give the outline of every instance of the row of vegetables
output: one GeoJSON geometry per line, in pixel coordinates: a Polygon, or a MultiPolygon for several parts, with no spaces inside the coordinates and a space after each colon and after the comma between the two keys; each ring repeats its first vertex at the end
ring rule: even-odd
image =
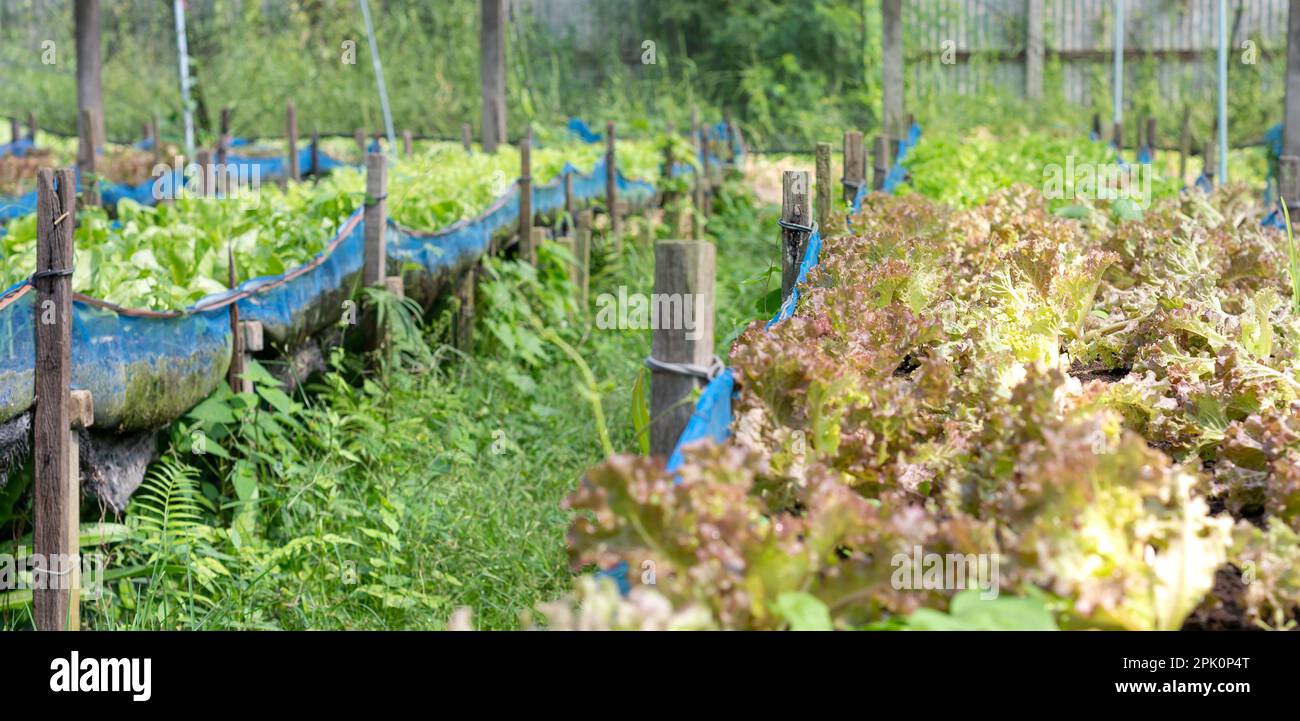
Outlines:
{"type": "Polygon", "coordinates": [[[752,325],[729,351],[738,386],[729,441],[688,446],[685,464],[671,474],[655,459],[618,455],[590,470],[566,504],[577,512],[568,532],[574,570],[627,566],[631,591],[622,596],[611,582],[584,577],[572,593],[544,609],[553,628],[1019,628],[1292,628],[1300,619],[1300,255],[1291,234],[1261,227],[1259,201],[1243,186],[1223,188],[1208,196],[1163,182],[1150,209],[1106,199],[1044,197],[1042,169],[1072,153],[1091,162],[1114,162],[1104,145],[1028,135],[975,143],[1002,160],[954,172],[964,157],[948,138],[926,138],[908,160],[913,175],[901,196],[869,195],[861,213],[830,229],[793,317],[769,330],[752,325]]]}
{"type": "MultiPolygon", "coordinates": [[[[78,255],[73,290],[126,307],[171,310],[183,309],[205,296],[228,288],[227,248],[233,252],[237,282],[281,273],[318,255],[365,196],[364,171],[348,166],[314,183],[293,183],[284,188],[266,181],[255,192],[219,199],[188,196],[150,207],[125,199],[116,206],[113,221],[105,209],[84,210],[74,240],[78,255]]],[[[396,160],[389,172],[389,214],[397,222],[412,229],[432,231],[478,215],[509,189],[519,174],[519,153],[509,146],[494,154],[467,153],[458,145],[435,143],[421,146],[415,155],[396,160]]],[[[29,215],[10,222],[0,240],[0,289],[24,279],[35,266],[36,217],[29,215]]],[[[561,174],[567,162],[588,173],[604,151],[602,146],[575,143],[534,149],[531,160],[535,182],[549,183],[561,174]]],[[[654,180],[659,176],[661,155],[652,141],[622,141],[618,147],[620,169],[626,176],[654,180]]]]}

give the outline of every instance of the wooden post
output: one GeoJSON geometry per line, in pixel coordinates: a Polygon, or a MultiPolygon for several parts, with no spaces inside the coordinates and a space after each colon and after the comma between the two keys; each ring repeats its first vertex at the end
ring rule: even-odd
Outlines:
{"type": "Polygon", "coordinates": [[[546,239],[546,229],[539,227],[531,227],[525,241],[522,237],[519,252],[519,256],[523,261],[535,266],[538,261],[538,250],[546,239]]]}
{"type": "Polygon", "coordinates": [[[97,143],[94,129],[97,123],[95,117],[97,111],[87,108],[80,111],[81,121],[79,125],[81,135],[79,143],[78,162],[83,189],[82,198],[82,204],[86,207],[98,207],[100,203],[97,173],[97,143]]]}
{"type": "MultiPolygon", "coordinates": [[[[1289,0],[1287,59],[1285,83],[1283,146],[1281,156],[1300,156],[1300,0],[1289,0]]],[[[1287,197],[1288,208],[1294,207],[1291,203],[1300,202],[1300,198],[1287,197]]]]}
{"type": "Polygon", "coordinates": [[[880,190],[884,188],[885,179],[890,169],[890,142],[888,137],[884,134],[876,136],[873,155],[873,190],[880,190]]]}
{"type": "Polygon", "coordinates": [[[673,149],[673,143],[674,127],[672,123],[667,123],[665,129],[666,141],[663,150],[663,166],[661,173],[664,179],[671,179],[675,161],[673,149]]]}
{"type": "Polygon", "coordinates": [[[735,152],[734,143],[734,130],[732,124],[732,118],[729,110],[724,110],[724,118],[726,153],[719,156],[725,158],[724,170],[732,170],[736,169],[737,156],[735,152]]]}
{"type": "Polygon", "coordinates": [[[1116,122],[1113,124],[1112,135],[1112,143],[1117,151],[1123,151],[1123,126],[1121,122],[1116,122]]]}
{"type": "MultiPolygon", "coordinates": [[[[782,221],[803,226],[810,225],[812,218],[809,206],[808,175],[805,171],[783,171],[782,221]]],[[[809,232],[782,227],[782,299],[787,298],[795,285],[804,251],[804,246],[809,236],[809,232]]]]}
{"type": "MultiPolygon", "coordinates": [[[[708,368],[714,355],[713,334],[715,262],[715,247],[706,241],[664,240],[655,244],[655,297],[669,300],[659,304],[659,310],[679,308],[682,317],[659,318],[652,336],[652,357],[662,363],[691,364],[708,368]],[[692,329],[687,329],[687,320],[693,320],[692,329]],[[688,318],[688,305],[693,316],[688,318]]],[[[651,371],[651,453],[659,457],[670,454],[693,412],[690,396],[704,381],[696,377],[655,369],[651,371]]]]}
{"type": "Polygon", "coordinates": [[[1092,117],[1092,133],[1097,139],[1101,140],[1101,127],[1100,114],[1094,113],[1092,117]]]}
{"type": "Polygon", "coordinates": [[[1043,91],[1044,45],[1043,36],[1043,15],[1044,5],[1043,0],[1026,0],[1026,25],[1025,96],[1032,101],[1041,100],[1043,91]]]}
{"type": "Polygon", "coordinates": [[[313,132],[311,140],[310,159],[310,170],[314,183],[319,181],[320,173],[320,141],[318,132],[313,132]]]}
{"type": "Polygon", "coordinates": [[[462,124],[462,144],[464,149],[467,153],[471,153],[473,149],[472,132],[472,127],[470,123],[467,122],[462,124]]]}
{"type": "Polygon", "coordinates": [[[71,362],[73,235],[76,208],[74,175],[70,169],[40,169],[37,173],[37,237],[36,314],[35,405],[33,423],[34,459],[34,574],[44,574],[47,588],[33,590],[33,614],[37,630],[65,630],[73,613],[71,589],[63,588],[71,578],[77,546],[69,532],[78,512],[77,482],[71,475],[71,424],[70,401],[71,362]]]}
{"type": "MultiPolygon", "coordinates": [[[[101,75],[101,29],[99,0],[78,0],[74,5],[76,68],[76,90],[78,111],[91,110],[94,114],[90,116],[94,123],[90,137],[97,143],[102,143],[105,137],[104,126],[101,75]]],[[[78,134],[83,134],[82,124],[87,116],[79,113],[78,134]]]]}
{"type": "Polygon", "coordinates": [[[200,171],[200,176],[198,194],[201,197],[210,197],[214,191],[213,175],[211,167],[211,153],[207,150],[199,150],[196,154],[196,162],[200,171]]]}
{"type": "Polygon", "coordinates": [[[568,235],[574,223],[574,215],[576,212],[576,199],[574,195],[573,184],[573,172],[566,172],[564,175],[564,209],[565,217],[562,223],[557,224],[563,230],[565,235],[568,235]]]}
{"type": "Polygon", "coordinates": [[[611,237],[616,237],[620,231],[621,220],[619,213],[617,187],[617,171],[615,125],[613,121],[607,121],[606,126],[607,145],[606,162],[606,200],[609,217],[609,232],[611,237]]]}
{"type": "Polygon", "coordinates": [[[366,134],[363,128],[357,128],[354,132],[354,139],[363,158],[365,158],[369,155],[366,141],[366,134]]]}
{"type": "Polygon", "coordinates": [[[1187,175],[1187,163],[1192,151],[1192,140],[1190,126],[1190,108],[1185,105],[1183,113],[1181,130],[1180,147],[1179,180],[1185,183],[1187,175]]]}
{"type": "Polygon", "coordinates": [[[293,182],[301,179],[298,148],[298,128],[296,116],[296,108],[294,102],[289,100],[286,104],[286,128],[288,163],[287,167],[288,179],[293,182]]]}
{"type": "Polygon", "coordinates": [[[903,34],[903,30],[901,0],[882,0],[882,36],[883,126],[885,133],[892,137],[902,137],[906,130],[902,127],[904,120],[903,34]]]}
{"type": "Polygon", "coordinates": [[[1145,123],[1145,140],[1152,163],[1154,162],[1156,156],[1157,134],[1157,123],[1156,118],[1152,116],[1147,116],[1145,123]]]}
{"type": "Polygon", "coordinates": [[[574,255],[577,262],[577,279],[579,307],[585,312],[588,304],[589,290],[590,257],[591,239],[591,231],[589,227],[585,228],[579,227],[574,230],[574,255]]]}
{"type": "MultiPolygon", "coordinates": [[[[366,157],[366,203],[364,213],[364,255],[362,281],[365,287],[384,286],[386,275],[386,243],[385,239],[386,225],[387,165],[385,156],[380,153],[369,153],[366,157]]],[[[369,312],[365,327],[365,343],[368,350],[377,350],[382,344],[382,334],[376,323],[375,313],[369,312]]]]}
{"type": "Polygon", "coordinates": [[[498,145],[504,142],[507,136],[505,91],[505,38],[503,27],[506,17],[505,0],[480,0],[481,21],[480,28],[480,75],[482,99],[482,147],[484,152],[495,153],[498,145]]]}
{"type": "Polygon", "coordinates": [[[520,144],[520,158],[521,166],[519,182],[519,214],[518,218],[519,250],[519,257],[532,264],[536,263],[535,247],[532,246],[533,237],[532,233],[533,225],[531,166],[531,128],[527,128],[520,144]]]}
{"type": "Polygon", "coordinates": [[[1296,211],[1300,211],[1300,156],[1284,155],[1279,157],[1278,190],[1280,199],[1286,203],[1288,212],[1293,218],[1293,228],[1300,218],[1295,216],[1296,211]]]}
{"type": "Polygon", "coordinates": [[[11,144],[17,142],[20,138],[21,131],[20,127],[20,123],[17,117],[10,117],[11,144]]]}
{"type": "Polygon", "coordinates": [[[693,229],[693,238],[703,239],[706,187],[708,181],[704,163],[707,150],[704,144],[699,121],[698,109],[693,107],[691,117],[691,139],[695,146],[697,168],[694,176],[692,225],[693,229]]]}
{"type": "Polygon", "coordinates": [[[1217,156],[1217,148],[1213,133],[1211,133],[1207,139],[1204,147],[1203,164],[1203,173],[1209,182],[1211,188],[1215,187],[1216,166],[1215,159],[1217,156]]]}
{"type": "Polygon", "coordinates": [[[404,156],[408,158],[413,156],[413,137],[412,132],[408,129],[403,131],[403,144],[404,156]]]}
{"type": "Polygon", "coordinates": [[[702,179],[704,188],[704,195],[703,214],[705,218],[712,216],[712,201],[714,185],[714,180],[711,159],[707,125],[700,129],[700,145],[702,149],[701,156],[702,179]]]}
{"type": "Polygon", "coordinates": [[[151,122],[151,136],[153,141],[154,157],[155,164],[162,163],[162,143],[160,133],[160,116],[155,112],[151,122]]]}
{"type": "Polygon", "coordinates": [[[473,353],[473,329],[475,313],[475,295],[478,266],[476,265],[468,270],[459,280],[456,294],[459,304],[456,320],[456,347],[466,353],[473,353]]]}
{"type": "Polygon", "coordinates": [[[35,112],[29,112],[27,116],[27,120],[28,136],[35,145],[38,127],[35,112]]]}
{"type": "Polygon", "coordinates": [[[86,390],[77,389],[69,391],[69,404],[68,485],[67,496],[69,504],[66,522],[67,547],[71,558],[66,566],[68,595],[67,631],[80,631],[80,598],[82,561],[80,551],[80,468],[79,464],[80,448],[78,431],[93,426],[94,411],[92,394],[86,390]]]}
{"type": "Polygon", "coordinates": [[[217,164],[222,166],[226,165],[231,141],[231,135],[230,131],[231,123],[231,109],[223,107],[220,112],[220,130],[219,137],[216,149],[216,160],[217,164]]]}
{"type": "Polygon", "coordinates": [[[843,188],[843,195],[846,205],[851,205],[856,195],[858,187],[866,181],[866,159],[862,133],[858,131],[845,131],[843,142],[844,165],[843,188]]]}
{"type": "MultiPolygon", "coordinates": [[[[252,383],[243,377],[247,369],[247,358],[244,347],[244,338],[241,329],[241,323],[239,310],[237,302],[229,305],[229,318],[232,341],[231,356],[227,377],[228,384],[231,390],[237,393],[253,392],[252,383]]],[[[233,247],[228,242],[227,247],[228,278],[227,287],[233,289],[238,285],[237,274],[233,252],[233,247]]]]}
{"type": "Polygon", "coordinates": [[[820,229],[829,227],[832,210],[831,149],[830,143],[817,143],[816,148],[815,162],[817,191],[816,216],[820,229]]]}

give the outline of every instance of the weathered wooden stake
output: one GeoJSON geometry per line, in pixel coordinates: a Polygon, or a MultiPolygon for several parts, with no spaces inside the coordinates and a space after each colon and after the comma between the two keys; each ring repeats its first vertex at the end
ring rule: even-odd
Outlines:
{"type": "Polygon", "coordinates": [[[1118,152],[1123,150],[1123,125],[1119,122],[1113,123],[1112,134],[1112,144],[1118,152]]]}
{"type": "MultiPolygon", "coordinates": [[[[366,157],[366,203],[364,213],[364,259],[362,281],[365,287],[385,286],[386,272],[386,243],[385,238],[387,218],[386,207],[387,183],[387,165],[385,156],[381,153],[368,153],[366,157]]],[[[383,338],[372,308],[366,315],[365,343],[368,350],[376,350],[383,344],[383,338]]]]}
{"type": "Polygon", "coordinates": [[[829,226],[832,210],[831,147],[830,143],[817,143],[815,159],[816,181],[816,216],[819,227],[824,228],[829,226]]]}
{"type": "Polygon", "coordinates": [[[72,549],[70,561],[66,566],[69,593],[68,598],[67,631],[80,631],[80,590],[81,586],[80,523],[80,468],[79,464],[80,448],[78,431],[93,426],[94,413],[92,393],[86,390],[76,389],[69,392],[69,403],[70,425],[69,431],[68,486],[67,496],[70,502],[67,517],[67,547],[72,549]]]}
{"type": "Polygon", "coordinates": [[[366,140],[366,134],[363,128],[357,128],[354,132],[354,139],[363,158],[365,158],[368,154],[368,150],[366,140]]]}
{"type": "Polygon", "coordinates": [[[1279,158],[1278,185],[1278,190],[1281,201],[1286,203],[1288,212],[1292,217],[1293,228],[1300,220],[1296,214],[1300,209],[1300,156],[1284,155],[1279,158]]]}
{"type": "Polygon", "coordinates": [[[1026,22],[1025,97],[1032,101],[1041,100],[1043,91],[1044,45],[1043,36],[1043,14],[1044,4],[1043,0],[1027,0],[1026,9],[1026,22]]]}
{"type": "Polygon", "coordinates": [[[105,137],[103,110],[101,74],[101,17],[99,0],[79,0],[74,4],[76,92],[78,111],[93,110],[92,116],[78,115],[78,134],[83,132],[82,122],[89,116],[93,121],[90,137],[101,145],[105,137]]]}
{"type": "Polygon", "coordinates": [[[480,0],[481,23],[480,28],[480,76],[482,99],[482,148],[484,152],[495,153],[499,144],[504,143],[507,136],[506,111],[505,37],[503,26],[506,21],[506,0],[480,0]]]}
{"type": "Polygon", "coordinates": [[[1180,152],[1179,175],[1180,181],[1186,182],[1188,159],[1192,152],[1192,139],[1190,127],[1190,108],[1185,105],[1183,113],[1180,140],[1180,152]]]}
{"type": "MultiPolygon", "coordinates": [[[[1300,0],[1290,0],[1288,20],[1284,106],[1284,124],[1282,156],[1300,156],[1300,0]]],[[[1295,197],[1287,202],[1297,201],[1295,197]]]]}
{"type": "Polygon", "coordinates": [[[96,112],[92,109],[86,108],[81,111],[81,134],[79,148],[78,162],[83,187],[82,204],[86,207],[98,207],[100,202],[97,173],[97,141],[95,133],[97,122],[95,118],[96,112]]]}
{"type": "Polygon", "coordinates": [[[846,205],[851,205],[861,184],[866,183],[866,158],[862,132],[857,131],[845,131],[843,140],[844,172],[842,181],[843,187],[843,197],[846,205]]]}
{"type": "Polygon", "coordinates": [[[38,129],[36,115],[34,112],[29,112],[27,116],[27,121],[28,137],[32,140],[33,144],[35,143],[38,129]]]}
{"type": "Polygon", "coordinates": [[[609,234],[616,238],[621,229],[621,222],[618,203],[616,147],[615,126],[613,121],[607,121],[606,126],[607,147],[606,160],[606,199],[609,216],[609,234]]]}
{"type": "Polygon", "coordinates": [[[296,116],[296,108],[294,102],[289,100],[286,104],[286,128],[288,161],[287,172],[290,181],[297,181],[301,179],[298,148],[298,128],[296,116]]]}
{"type": "Polygon", "coordinates": [[[1157,134],[1157,122],[1155,117],[1147,116],[1145,124],[1145,139],[1152,163],[1154,162],[1156,156],[1157,134]]]}
{"type": "Polygon", "coordinates": [[[11,117],[10,120],[11,144],[17,142],[20,138],[21,129],[20,128],[20,123],[17,117],[11,117]]]}
{"type": "Polygon", "coordinates": [[[42,575],[45,587],[33,590],[33,615],[37,630],[61,630],[77,625],[70,620],[76,613],[69,584],[76,579],[78,543],[69,531],[77,521],[79,502],[77,479],[72,476],[70,391],[71,363],[73,236],[76,209],[74,173],[69,169],[41,169],[37,173],[37,272],[33,281],[36,289],[36,315],[35,404],[33,424],[34,458],[34,575],[42,575]]]}
{"type": "Polygon", "coordinates": [[[591,234],[590,229],[576,229],[573,238],[573,253],[576,261],[575,272],[575,281],[578,293],[578,307],[585,313],[588,301],[591,234]]]}
{"type": "Polygon", "coordinates": [[[1101,139],[1101,122],[1099,113],[1094,113],[1092,117],[1092,121],[1091,125],[1092,129],[1092,133],[1096,138],[1101,139]]]}
{"type": "Polygon", "coordinates": [[[456,347],[466,353],[473,353],[473,331],[475,312],[475,295],[478,266],[470,268],[460,279],[456,292],[456,296],[459,301],[459,307],[456,320],[456,347]]]}
{"type": "Polygon", "coordinates": [[[160,129],[160,116],[155,112],[151,122],[151,135],[153,143],[154,157],[155,164],[162,163],[163,153],[160,129]]]}
{"type": "Polygon", "coordinates": [[[211,153],[207,150],[199,150],[196,154],[196,163],[200,171],[198,185],[198,197],[210,197],[215,189],[213,181],[214,177],[211,165],[211,153]]]}
{"type": "Polygon", "coordinates": [[[470,123],[467,122],[462,124],[462,143],[464,150],[468,153],[472,152],[473,148],[472,133],[472,127],[470,123]]]}
{"type": "MultiPolygon", "coordinates": [[[[809,206],[808,181],[808,173],[804,171],[784,171],[782,179],[783,183],[782,212],[781,220],[786,223],[801,226],[808,226],[812,219],[809,206]]],[[[789,296],[796,283],[804,249],[809,233],[802,230],[782,227],[782,301],[789,296]]]]}
{"type": "Polygon", "coordinates": [[[531,227],[526,244],[521,242],[520,257],[530,264],[535,265],[538,263],[538,250],[546,240],[546,229],[541,227],[531,227]]]}
{"type": "Polygon", "coordinates": [[[227,162],[230,145],[232,139],[231,134],[231,112],[230,108],[222,108],[220,114],[220,133],[217,148],[217,164],[224,166],[227,162]]]}
{"type": "MultiPolygon", "coordinates": [[[[713,334],[714,311],[715,247],[706,241],[663,240],[655,244],[655,297],[670,300],[659,304],[658,312],[674,313],[671,318],[659,317],[652,338],[652,357],[662,363],[688,364],[708,368],[714,356],[713,334]]],[[[694,410],[690,398],[695,389],[704,383],[704,379],[663,370],[651,369],[651,454],[664,457],[670,454],[694,410]]]]}
{"type": "Polygon", "coordinates": [[[404,156],[410,158],[413,154],[413,133],[408,129],[403,131],[403,144],[404,156]]]}
{"type": "Polygon", "coordinates": [[[564,212],[565,216],[563,221],[557,225],[567,236],[574,224],[574,215],[576,212],[576,199],[574,195],[573,182],[573,173],[567,171],[564,175],[564,212]]]}
{"type": "Polygon", "coordinates": [[[890,142],[887,135],[881,134],[876,137],[873,155],[873,182],[872,189],[877,190],[882,190],[885,184],[885,180],[890,168],[890,142]]]}
{"type": "Polygon", "coordinates": [[[527,128],[520,144],[520,158],[521,166],[519,182],[519,214],[518,219],[519,249],[520,257],[530,264],[536,264],[535,248],[532,244],[533,216],[531,166],[531,149],[532,137],[531,128],[527,128]]]}
{"type": "Polygon", "coordinates": [[[883,128],[886,135],[901,138],[906,131],[902,126],[904,121],[903,25],[901,0],[882,0],[882,82],[883,128]]]}
{"type": "Polygon", "coordinates": [[[1203,164],[1203,173],[1209,182],[1211,188],[1215,187],[1216,165],[1215,158],[1217,158],[1217,145],[1212,132],[1207,139],[1204,147],[1203,164]]]}
{"type": "Polygon", "coordinates": [[[319,182],[320,174],[320,138],[318,132],[313,132],[311,137],[310,156],[310,172],[313,179],[313,183],[319,182]]]}

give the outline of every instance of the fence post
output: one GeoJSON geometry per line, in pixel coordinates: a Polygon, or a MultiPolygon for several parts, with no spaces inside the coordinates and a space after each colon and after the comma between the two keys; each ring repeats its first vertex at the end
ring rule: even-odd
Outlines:
{"type": "Polygon", "coordinates": [[[288,181],[298,181],[301,177],[299,164],[298,145],[298,129],[296,117],[296,108],[293,101],[287,101],[286,106],[286,126],[287,148],[287,165],[288,181]]]}
{"type": "Polygon", "coordinates": [[[366,134],[363,128],[357,128],[354,132],[354,139],[358,147],[360,153],[363,159],[367,158],[368,152],[366,141],[366,134]]]}
{"type": "Polygon", "coordinates": [[[882,0],[882,36],[881,51],[882,55],[883,111],[882,127],[885,133],[892,137],[901,137],[905,129],[901,127],[903,122],[904,104],[903,49],[902,6],[901,0],[882,0]]]}
{"type": "Polygon", "coordinates": [[[1026,0],[1026,26],[1027,30],[1026,45],[1025,75],[1026,79],[1025,94],[1026,98],[1032,101],[1041,100],[1043,88],[1044,47],[1043,34],[1043,0],[1026,0]]]}
{"type": "Polygon", "coordinates": [[[88,116],[93,123],[89,137],[101,144],[105,138],[102,92],[101,17],[99,0],[80,0],[74,4],[76,96],[78,109],[95,111],[91,116],[79,115],[79,135],[83,129],[81,125],[88,116]]]}
{"type": "MultiPolygon", "coordinates": [[[[386,250],[385,239],[386,225],[387,165],[385,156],[381,153],[368,153],[366,157],[366,203],[364,211],[364,258],[362,282],[365,287],[385,286],[386,274],[386,250]]],[[[373,310],[366,314],[365,341],[367,350],[377,350],[383,341],[381,329],[377,325],[373,310]]]]}
{"type": "Polygon", "coordinates": [[[573,238],[573,251],[576,262],[576,275],[575,279],[578,293],[578,306],[584,314],[588,306],[590,255],[590,246],[591,234],[589,229],[576,229],[573,238]]]}
{"type": "Polygon", "coordinates": [[[708,132],[707,125],[701,127],[700,134],[700,144],[702,148],[701,158],[702,178],[704,189],[704,200],[703,213],[705,218],[712,216],[712,200],[714,192],[714,181],[712,165],[710,157],[710,144],[708,140],[708,132]]]}
{"type": "Polygon", "coordinates": [[[19,140],[21,131],[20,127],[20,123],[17,117],[11,117],[10,120],[11,144],[19,140]]]}
{"type": "Polygon", "coordinates": [[[151,127],[151,134],[154,150],[154,159],[156,165],[162,163],[162,150],[160,130],[160,116],[156,113],[152,116],[151,127]]]}
{"type": "Polygon", "coordinates": [[[468,153],[472,152],[473,141],[472,140],[472,127],[470,123],[466,122],[462,124],[462,143],[464,150],[468,153]]]}
{"type": "Polygon", "coordinates": [[[565,216],[562,222],[557,225],[564,231],[564,234],[568,235],[574,224],[574,215],[576,212],[576,201],[573,188],[573,172],[566,172],[563,177],[564,189],[564,212],[565,216]]]}
{"type": "MultiPolygon", "coordinates": [[[[1287,37],[1289,41],[1287,45],[1286,61],[1284,125],[1282,156],[1300,156],[1300,0],[1290,0],[1289,9],[1287,37]]],[[[1290,198],[1287,202],[1294,202],[1300,199],[1290,198]]]]}
{"type": "Polygon", "coordinates": [[[28,112],[27,119],[28,136],[32,141],[35,144],[37,132],[37,123],[36,114],[33,112],[28,112]]]}
{"type": "Polygon", "coordinates": [[[1117,152],[1122,152],[1123,148],[1123,123],[1118,121],[1113,123],[1112,136],[1112,142],[1117,152]]]}
{"type": "Polygon", "coordinates": [[[818,142],[816,146],[816,174],[817,196],[816,210],[819,227],[828,228],[832,210],[831,149],[831,144],[818,142]]]}
{"type": "MultiPolygon", "coordinates": [[[[1286,205],[1289,214],[1294,214],[1294,211],[1300,210],[1300,156],[1284,155],[1279,158],[1278,187],[1279,197],[1286,205]]],[[[1300,218],[1296,218],[1293,223],[1297,222],[1300,218]]]]}
{"type": "MultiPolygon", "coordinates": [[[[655,297],[671,299],[659,307],[681,308],[682,318],[658,319],[652,338],[652,357],[661,363],[690,364],[708,368],[713,360],[715,255],[715,247],[707,241],[665,240],[655,243],[655,297]],[[694,328],[686,329],[687,305],[694,309],[694,328]]],[[[693,376],[652,368],[651,377],[651,453],[660,456],[670,455],[694,410],[690,401],[691,395],[704,381],[693,376]]]]}
{"type": "Polygon", "coordinates": [[[532,244],[533,237],[532,233],[533,225],[531,164],[531,144],[532,140],[531,127],[528,127],[520,144],[520,158],[521,166],[519,182],[519,214],[518,218],[519,250],[519,257],[530,264],[536,264],[536,249],[532,244]]]}
{"type": "Polygon", "coordinates": [[[1183,113],[1181,130],[1180,147],[1179,180],[1185,183],[1186,181],[1188,159],[1192,151],[1192,142],[1190,126],[1190,108],[1185,104],[1183,113]]]}
{"type": "Polygon", "coordinates": [[[310,151],[310,171],[313,179],[313,183],[318,183],[320,175],[320,143],[319,132],[312,132],[310,151]]]}
{"type": "Polygon", "coordinates": [[[858,131],[845,131],[843,139],[844,168],[842,181],[844,203],[851,205],[861,184],[866,183],[866,160],[862,133],[858,131]]]}
{"type": "Polygon", "coordinates": [[[34,573],[45,574],[46,588],[33,589],[33,614],[37,630],[64,630],[75,613],[70,590],[57,587],[75,579],[69,559],[77,554],[77,542],[69,531],[77,521],[79,501],[77,481],[71,474],[71,419],[70,405],[72,308],[71,297],[71,271],[73,267],[73,232],[76,208],[74,174],[70,169],[41,168],[37,174],[37,273],[33,281],[37,295],[36,354],[34,387],[35,403],[33,422],[34,462],[34,573]]]}
{"type": "Polygon", "coordinates": [[[481,23],[480,28],[480,76],[482,99],[482,147],[484,152],[495,153],[499,144],[504,142],[507,135],[505,89],[505,43],[503,25],[506,15],[505,0],[480,0],[481,23]]]}
{"type": "Polygon", "coordinates": [[[413,155],[413,136],[411,130],[408,129],[403,131],[403,146],[404,156],[408,158],[413,155]]]}
{"type": "Polygon", "coordinates": [[[541,227],[531,227],[528,240],[527,245],[521,245],[521,257],[530,264],[535,265],[538,263],[538,250],[546,239],[546,230],[541,227]]]}
{"type": "Polygon", "coordinates": [[[1212,133],[1207,139],[1204,147],[1203,166],[1203,173],[1209,182],[1210,187],[1214,189],[1216,176],[1214,159],[1217,155],[1217,149],[1216,142],[1212,133]]]}
{"type": "MultiPolygon", "coordinates": [[[[807,171],[784,171],[782,178],[782,211],[781,220],[786,223],[802,226],[810,225],[811,215],[809,211],[808,176],[807,171]]],[[[809,236],[807,232],[782,226],[782,300],[788,297],[796,283],[806,241],[809,236]]]]}
{"type": "Polygon", "coordinates": [[[1154,164],[1156,155],[1157,135],[1157,123],[1156,118],[1152,116],[1147,116],[1145,123],[1145,139],[1152,164],[1154,164]]]}
{"type": "Polygon", "coordinates": [[[607,121],[606,126],[607,145],[606,164],[606,198],[609,217],[609,230],[611,237],[617,238],[621,228],[621,221],[619,213],[617,187],[616,145],[615,126],[613,121],[607,121]]]}
{"type": "Polygon", "coordinates": [[[890,142],[887,135],[881,134],[876,137],[873,155],[873,190],[883,190],[885,181],[890,168],[890,142]]]}
{"type": "Polygon", "coordinates": [[[196,163],[199,169],[199,174],[198,193],[199,197],[207,197],[211,196],[214,188],[212,183],[213,175],[211,171],[211,153],[207,150],[199,150],[196,154],[196,163]]]}
{"type": "Polygon", "coordinates": [[[100,206],[97,177],[97,141],[95,132],[96,122],[96,111],[90,108],[85,108],[80,111],[81,125],[81,134],[79,146],[79,166],[83,188],[82,203],[86,208],[100,206]]]}
{"type": "Polygon", "coordinates": [[[227,163],[228,155],[231,139],[230,126],[231,128],[231,109],[223,107],[220,112],[220,132],[216,150],[217,163],[223,166],[227,163]]]}

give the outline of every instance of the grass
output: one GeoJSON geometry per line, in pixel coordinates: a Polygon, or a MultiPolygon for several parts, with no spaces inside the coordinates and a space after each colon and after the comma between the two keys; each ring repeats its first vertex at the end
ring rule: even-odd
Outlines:
{"type": "MultiPolygon", "coordinates": [[[[305,393],[287,394],[265,373],[254,368],[255,397],[222,390],[172,427],[170,451],[154,466],[124,519],[130,537],[99,547],[111,555],[105,599],[83,604],[83,627],[101,629],[440,629],[458,607],[470,607],[476,628],[518,629],[537,603],[559,597],[572,585],[564,538],[570,518],[560,503],[577,485],[583,472],[607,455],[587,390],[598,394],[610,448],[636,453],[632,392],[650,346],[650,331],[593,328],[594,311],[579,313],[559,249],[547,244],[539,270],[493,259],[479,288],[475,356],[467,359],[445,345],[448,313],[414,332],[408,324],[413,310],[396,299],[373,298],[394,321],[396,353],[376,371],[362,372],[354,358],[337,351],[330,370],[305,393]],[[546,340],[552,334],[583,361],[590,379],[557,343],[546,340]]],[[[718,249],[717,343],[723,357],[737,328],[762,315],[756,306],[778,250],[774,208],[756,208],[751,194],[724,192],[709,227],[718,249]]],[[[628,236],[619,260],[596,247],[590,298],[625,284],[630,292],[652,292],[653,249],[628,236]]],[[[0,611],[0,627],[21,628],[31,624],[25,606],[0,611]]]]}

